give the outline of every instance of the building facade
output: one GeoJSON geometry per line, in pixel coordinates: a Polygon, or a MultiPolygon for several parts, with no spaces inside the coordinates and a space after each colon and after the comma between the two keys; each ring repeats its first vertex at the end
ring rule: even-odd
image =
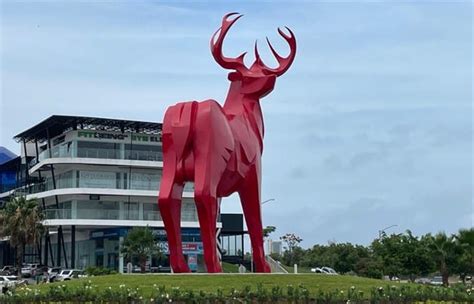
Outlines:
{"type": "MultiPolygon", "coordinates": [[[[11,178],[15,173],[18,177],[14,186],[3,186],[0,201],[17,194],[37,199],[45,214],[44,224],[48,230],[37,246],[28,246],[25,261],[71,268],[85,268],[89,266],[107,267],[121,271],[125,262],[120,252],[121,242],[131,227],[148,226],[152,228],[164,251],[167,252],[166,236],[157,203],[158,192],[162,171],[161,123],[157,123],[88,117],[53,116],[14,137],[22,146],[21,156],[0,166],[11,178]],[[17,168],[17,172],[12,174],[12,168],[17,168]]],[[[197,214],[193,198],[193,183],[184,186],[181,222],[184,252],[193,271],[203,270],[202,251],[197,214]]],[[[7,264],[10,254],[5,243],[0,260],[7,264]]],[[[167,262],[150,259],[150,266],[162,265],[167,262]]],[[[223,224],[218,221],[218,230],[223,224]]]]}

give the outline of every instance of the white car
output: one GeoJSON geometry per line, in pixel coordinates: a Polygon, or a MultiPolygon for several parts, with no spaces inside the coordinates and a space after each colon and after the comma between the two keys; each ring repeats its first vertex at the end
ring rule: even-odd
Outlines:
{"type": "Polygon", "coordinates": [[[25,266],[21,268],[21,275],[24,277],[30,277],[32,276],[34,271],[38,268],[39,264],[26,264],[25,266]]]}
{"type": "Polygon", "coordinates": [[[48,279],[51,283],[52,282],[56,280],[57,280],[59,273],[60,275],[61,269],[60,267],[49,267],[47,272],[48,274],[48,279]]]}
{"type": "Polygon", "coordinates": [[[329,267],[316,267],[311,269],[311,272],[320,273],[330,275],[338,275],[338,273],[333,269],[329,267]]]}
{"type": "Polygon", "coordinates": [[[72,269],[66,269],[64,270],[63,270],[57,275],[56,280],[61,281],[65,281],[78,278],[84,277],[87,275],[84,275],[84,271],[80,270],[72,269]]]}
{"type": "Polygon", "coordinates": [[[17,269],[14,267],[10,265],[6,265],[8,266],[4,266],[0,271],[0,275],[8,276],[12,276],[17,274],[17,269]]]}
{"type": "Polygon", "coordinates": [[[432,285],[436,286],[440,286],[443,285],[443,280],[442,276],[434,276],[431,280],[429,284],[432,285]]]}
{"type": "Polygon", "coordinates": [[[4,291],[14,287],[19,283],[18,278],[15,276],[0,276],[0,287],[3,293],[4,291]]]}

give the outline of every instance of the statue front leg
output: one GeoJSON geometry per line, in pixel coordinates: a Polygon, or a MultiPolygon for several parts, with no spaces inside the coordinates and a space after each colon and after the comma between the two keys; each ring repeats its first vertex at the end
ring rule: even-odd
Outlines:
{"type": "Polygon", "coordinates": [[[251,168],[239,190],[239,194],[245,218],[251,241],[256,272],[260,272],[269,273],[271,270],[265,259],[265,254],[263,244],[263,233],[261,213],[260,190],[260,167],[259,162],[251,168]]]}

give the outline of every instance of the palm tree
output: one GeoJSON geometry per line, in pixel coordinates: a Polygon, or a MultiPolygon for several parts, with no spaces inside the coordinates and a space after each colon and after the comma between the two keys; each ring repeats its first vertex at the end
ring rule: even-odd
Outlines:
{"type": "Polygon", "coordinates": [[[16,265],[20,274],[24,254],[23,250],[25,245],[34,244],[42,233],[43,227],[41,223],[43,219],[43,214],[40,209],[36,200],[32,199],[28,200],[23,196],[19,196],[11,199],[0,212],[0,237],[8,237],[11,246],[16,248],[16,265]]]}
{"type": "Polygon", "coordinates": [[[447,236],[444,232],[440,232],[434,236],[429,236],[429,246],[432,251],[433,257],[436,262],[442,277],[443,285],[448,286],[449,284],[448,280],[449,276],[452,271],[453,260],[455,259],[456,253],[456,245],[455,240],[453,236],[447,236]]]}
{"type": "Polygon", "coordinates": [[[460,276],[463,282],[465,282],[466,275],[474,273],[474,227],[469,229],[463,229],[459,230],[458,234],[454,236],[458,249],[459,254],[457,262],[457,272],[460,276]]]}
{"type": "Polygon", "coordinates": [[[123,242],[121,251],[125,256],[126,258],[130,260],[134,257],[138,258],[142,274],[145,271],[147,258],[153,255],[156,256],[160,256],[161,254],[160,248],[159,248],[152,231],[149,227],[135,227],[129,231],[123,242]]]}

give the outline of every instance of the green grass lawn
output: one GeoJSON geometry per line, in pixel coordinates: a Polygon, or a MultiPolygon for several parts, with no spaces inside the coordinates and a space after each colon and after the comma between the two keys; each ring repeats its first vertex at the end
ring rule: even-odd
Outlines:
{"type": "Polygon", "coordinates": [[[216,274],[188,274],[184,275],[172,274],[127,274],[122,275],[118,274],[114,275],[101,276],[72,280],[72,281],[38,285],[39,290],[45,290],[52,286],[60,284],[65,284],[69,287],[80,287],[84,282],[89,280],[100,289],[105,289],[109,287],[116,288],[123,284],[131,288],[140,288],[144,295],[151,294],[151,290],[155,288],[154,286],[165,286],[166,288],[177,287],[181,289],[203,290],[209,292],[215,292],[218,288],[226,292],[234,288],[241,291],[245,286],[249,286],[253,288],[260,284],[267,288],[274,286],[286,287],[288,285],[298,286],[302,284],[312,292],[319,290],[326,291],[342,290],[346,291],[353,286],[360,290],[364,291],[364,295],[368,295],[373,287],[386,286],[387,282],[379,280],[350,276],[331,276],[319,274],[216,274]]]}
{"type": "Polygon", "coordinates": [[[226,273],[238,273],[239,271],[238,272],[239,265],[223,262],[222,264],[223,272],[226,273]]]}
{"type": "MultiPolygon", "coordinates": [[[[298,273],[312,273],[310,267],[302,267],[298,265],[298,273]]],[[[287,266],[282,264],[280,265],[288,271],[288,273],[294,273],[294,267],[290,266],[287,266]]]]}

